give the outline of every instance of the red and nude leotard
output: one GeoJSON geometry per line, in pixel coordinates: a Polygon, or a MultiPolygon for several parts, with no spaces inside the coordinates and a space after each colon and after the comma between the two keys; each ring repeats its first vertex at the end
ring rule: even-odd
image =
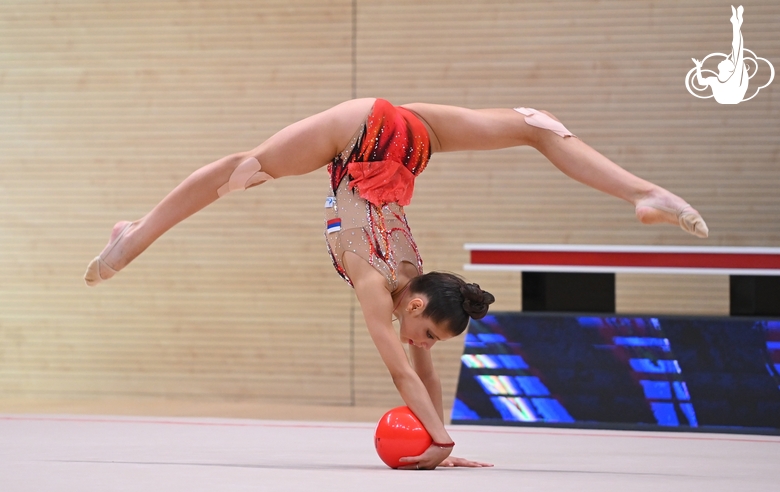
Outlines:
{"type": "Polygon", "coordinates": [[[401,107],[395,107],[386,100],[376,99],[371,111],[347,147],[328,165],[331,181],[331,192],[325,202],[326,238],[329,252],[339,275],[352,285],[343,265],[343,254],[349,250],[364,259],[384,276],[391,292],[397,289],[397,267],[404,261],[412,263],[422,275],[422,260],[408,224],[403,207],[409,204],[413,193],[414,179],[425,169],[431,154],[430,139],[425,125],[413,112],[401,107]]]}

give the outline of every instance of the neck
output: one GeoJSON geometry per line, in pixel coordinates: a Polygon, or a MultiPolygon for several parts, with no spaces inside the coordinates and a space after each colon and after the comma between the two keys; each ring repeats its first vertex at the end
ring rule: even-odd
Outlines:
{"type": "Polygon", "coordinates": [[[411,282],[410,280],[397,295],[397,299],[395,302],[393,309],[394,314],[401,304],[405,296],[409,289],[411,282]]]}

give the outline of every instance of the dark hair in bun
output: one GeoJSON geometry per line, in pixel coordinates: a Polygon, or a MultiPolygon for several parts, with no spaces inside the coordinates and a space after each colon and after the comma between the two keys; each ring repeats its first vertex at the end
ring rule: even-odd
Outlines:
{"type": "Polygon", "coordinates": [[[436,324],[446,323],[449,327],[449,331],[456,336],[463,332],[467,327],[470,318],[481,319],[487,314],[489,305],[496,301],[494,296],[488,292],[484,291],[476,284],[467,282],[459,276],[445,272],[431,272],[412,279],[409,290],[413,293],[424,294],[429,300],[422,315],[429,318],[436,324]]]}

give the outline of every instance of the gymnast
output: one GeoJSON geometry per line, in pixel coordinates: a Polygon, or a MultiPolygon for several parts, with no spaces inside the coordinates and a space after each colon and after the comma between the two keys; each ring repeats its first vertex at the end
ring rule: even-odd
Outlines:
{"type": "Polygon", "coordinates": [[[742,101],[748,88],[750,78],[744,56],[744,44],[741,32],[744,8],[740,6],[736,9],[732,6],[733,15],[730,19],[732,26],[732,53],[718,64],[719,74],[715,77],[702,77],[702,67],[703,61],[692,59],[696,66],[696,73],[697,81],[702,87],[701,91],[709,85],[712,89],[713,95],[716,101],[721,104],[737,104],[742,101]]]}
{"type": "Polygon", "coordinates": [[[145,216],[133,222],[121,221],[114,225],[108,244],[89,265],[84,280],[91,287],[114,276],[173,226],[226,194],[262,184],[269,180],[309,173],[327,165],[330,176],[330,192],[325,201],[326,243],[333,263],[340,276],[354,288],[372,339],[400,395],[432,436],[434,443],[420,456],[404,458],[409,469],[431,469],[441,466],[491,466],[483,463],[450,456],[454,445],[444,425],[441,384],[428,351],[435,344],[463,333],[470,319],[484,318],[495,297],[454,274],[438,272],[423,273],[422,261],[403,210],[412,198],[414,180],[425,168],[432,153],[471,150],[489,150],[530,144],[572,179],[631,203],[639,220],[645,224],[672,223],[699,237],[707,237],[708,229],[700,214],[681,198],[626,171],[581,141],[550,113],[527,108],[473,110],[450,106],[416,103],[396,107],[381,98],[353,99],[286,127],[252,150],[227,156],[193,172],[145,216]],[[400,336],[394,332],[393,317],[400,323],[400,336]],[[408,345],[409,359],[402,347],[408,345]]]}

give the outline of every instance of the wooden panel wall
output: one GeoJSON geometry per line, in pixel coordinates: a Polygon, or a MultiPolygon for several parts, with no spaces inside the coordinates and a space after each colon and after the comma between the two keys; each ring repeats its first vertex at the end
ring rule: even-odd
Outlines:
{"type": "MultiPolygon", "coordinates": [[[[481,108],[528,106],[551,111],[582,139],[629,170],[684,196],[705,216],[712,232],[705,242],[671,227],[639,225],[634,219],[632,206],[570,181],[532,149],[520,148],[494,152],[439,154],[418,181],[414,203],[406,210],[429,269],[457,270],[466,260],[463,242],[692,245],[780,245],[780,193],[780,139],[780,110],[775,83],[754,100],[735,106],[721,106],[710,100],[697,100],[684,89],[684,76],[693,65],[690,58],[730,50],[731,30],[729,5],[718,7],[709,2],[571,1],[546,2],[474,1],[450,4],[407,0],[360,3],[358,39],[358,96],[381,94],[397,103],[421,101],[481,108]]],[[[724,314],[728,312],[728,278],[617,275],[617,307],[620,312],[695,314],[724,314]]],[[[780,25],[780,6],[772,2],[757,2],[747,6],[743,31],[746,46],[769,60],[780,60],[776,31],[780,25]]],[[[500,309],[520,309],[520,275],[469,272],[468,276],[498,293],[500,309]]],[[[459,346],[443,344],[438,350],[446,367],[453,367],[444,386],[454,389],[459,346]]]]}
{"type": "Polygon", "coordinates": [[[87,261],[101,250],[115,221],[139,218],[190,172],[229,153],[250,149],[285,125],[351,97],[352,7],[350,0],[284,2],[6,2],[0,5],[3,109],[2,174],[2,306],[0,355],[0,392],[48,395],[161,395],[177,397],[298,399],[329,403],[349,402],[349,305],[352,294],[332,272],[322,239],[322,198],[327,190],[326,172],[263,186],[262,191],[230,196],[172,230],[110,284],[87,290],[81,278],[87,261]]]}
{"type": "MultiPolygon", "coordinates": [[[[236,398],[365,405],[392,405],[400,401],[366,334],[354,296],[332,270],[322,239],[322,198],[328,189],[325,171],[271,183],[222,200],[172,230],[109,284],[88,291],[80,279],[87,262],[103,247],[114,221],[140,217],[191,171],[228,153],[249,149],[285,125],[351,97],[380,96],[399,104],[417,101],[477,107],[529,106],[554,112],[577,135],[627,169],[683,195],[704,214],[712,232],[703,242],[671,227],[646,227],[636,223],[631,206],[570,181],[530,148],[437,155],[418,182],[415,200],[407,210],[428,269],[462,272],[464,242],[501,242],[779,246],[780,110],[775,82],[752,100],[733,107],[696,99],[685,91],[683,79],[695,58],[730,50],[730,8],[706,2],[599,1],[522,2],[475,0],[461,3],[413,0],[373,1],[352,0],[85,2],[5,1],[0,10],[0,394],[28,396],[150,395],[221,399],[236,398]]],[[[723,314],[728,310],[727,278],[618,275],[618,311],[723,314]]],[[[743,30],[746,47],[777,64],[780,5],[767,0],[747,5],[743,30]]],[[[498,296],[497,309],[520,309],[520,275],[505,273],[471,273],[467,276],[498,296]]],[[[450,342],[434,348],[449,404],[453,395],[462,343],[450,342]]]]}

